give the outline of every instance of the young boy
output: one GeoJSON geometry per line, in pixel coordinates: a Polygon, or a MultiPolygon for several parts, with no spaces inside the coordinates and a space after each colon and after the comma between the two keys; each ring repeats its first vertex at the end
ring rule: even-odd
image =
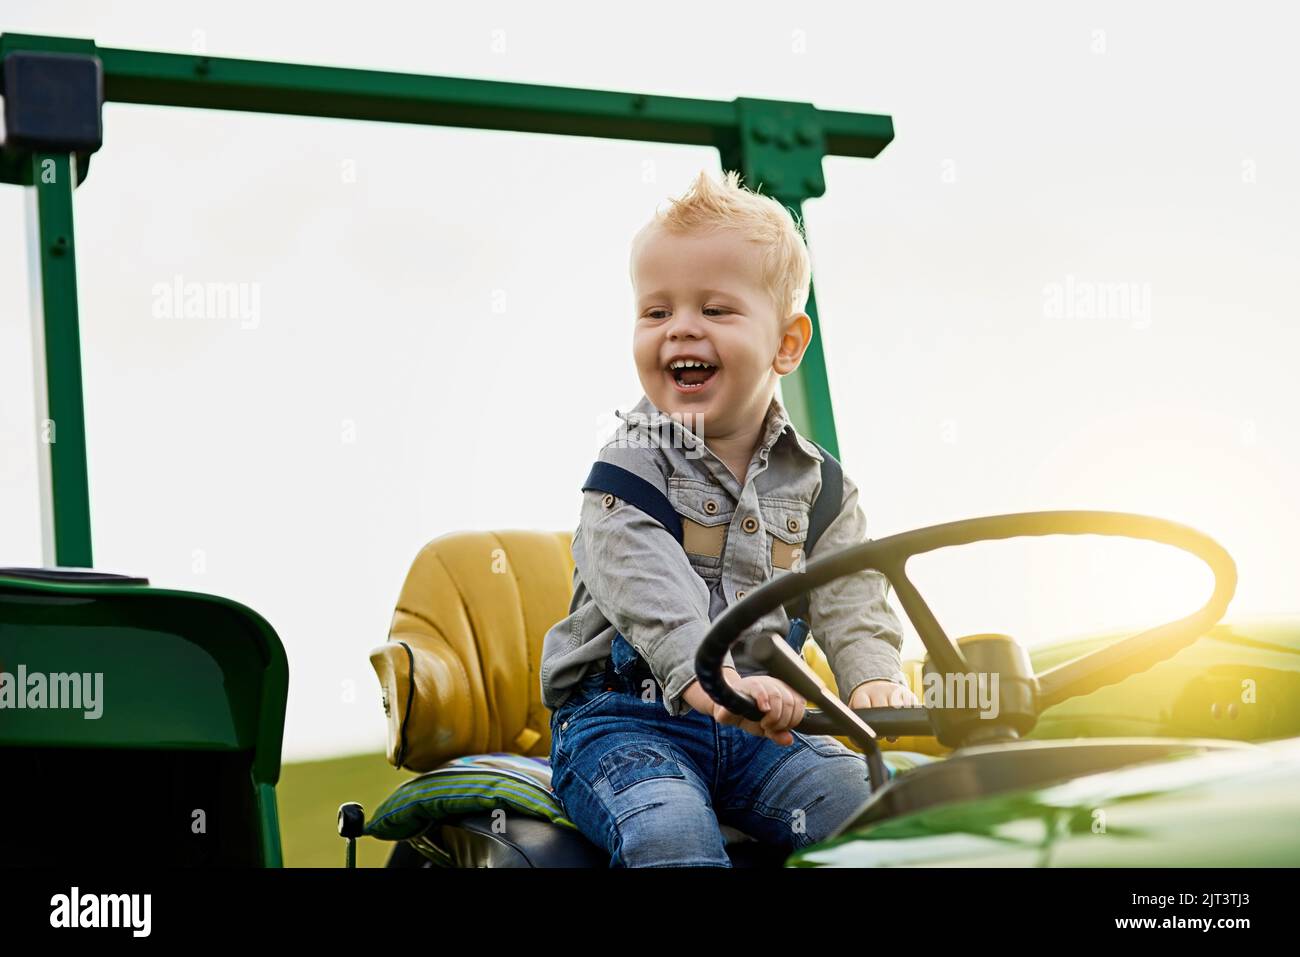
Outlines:
{"type": "MultiPolygon", "coordinates": [[[[799,567],[813,501],[820,490],[822,453],[795,430],[775,395],[778,379],[796,370],[812,336],[806,306],[812,273],[806,247],[789,212],[778,202],[743,189],[734,171],[719,184],[702,172],[688,193],[645,226],[632,241],[631,272],[637,311],[632,352],[645,395],[598,456],[665,493],[682,522],[682,541],[650,514],[611,492],[586,491],[573,547],[575,570],[571,612],[545,635],[540,672],[543,701],[552,709],[552,785],[577,828],[611,854],[611,866],[730,866],[720,822],[789,851],[826,839],[869,797],[864,758],[829,736],[794,732],[805,711],[803,698],[748,657],[746,645],[754,635],[787,634],[791,621],[781,608],[760,619],[724,659],[724,677],[754,700],[765,717],[756,723],[716,706],[694,678],[694,656],[714,617],[772,576],[799,567]]],[[[888,582],[870,570],[830,582],[810,592],[810,626],[832,669],[842,698],[852,708],[916,704],[901,672],[899,621],[886,602],[888,582]]],[[[828,554],[868,539],[856,487],[845,475],[839,512],[818,541],[817,554],[828,554]]]]}

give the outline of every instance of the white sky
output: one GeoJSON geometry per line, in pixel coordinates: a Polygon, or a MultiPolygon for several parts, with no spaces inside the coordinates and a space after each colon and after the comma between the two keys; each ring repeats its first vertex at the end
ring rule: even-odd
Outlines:
{"type": "MultiPolygon", "coordinates": [[[[1194,14],[1185,4],[897,4],[711,5],[485,4],[49,3],[1,1],[0,30],[89,37],[106,46],[265,59],[725,100],[749,95],[894,116],[897,139],[878,160],[826,159],[827,196],[805,206],[844,465],[859,483],[874,537],[967,517],[1056,507],[1145,512],[1193,525],[1224,543],[1239,563],[1234,616],[1295,611],[1300,441],[1295,424],[1300,133],[1290,118],[1300,71],[1292,49],[1297,17],[1278,4],[1194,14]],[[1050,290],[1129,282],[1150,307],[1119,316],[1053,314],[1050,290]]],[[[636,402],[626,244],[655,209],[719,159],[713,149],[108,104],[104,142],[75,206],[96,567],[146,575],[156,584],[228,595],[260,611],[282,635],[292,671],[285,758],[381,750],[385,727],[367,652],[383,640],[408,562],[428,539],[459,528],[573,528],[583,477],[614,410],[636,402]],[[247,282],[260,294],[258,320],[154,318],[154,284],[247,282]]],[[[1087,536],[990,543],[921,556],[908,567],[950,635],[1002,630],[1028,643],[1099,629],[1151,624],[1189,612],[1207,597],[1209,576],[1194,559],[1160,546],[1087,536]]],[[[0,187],[0,564],[40,564],[24,195],[0,187]]]]}

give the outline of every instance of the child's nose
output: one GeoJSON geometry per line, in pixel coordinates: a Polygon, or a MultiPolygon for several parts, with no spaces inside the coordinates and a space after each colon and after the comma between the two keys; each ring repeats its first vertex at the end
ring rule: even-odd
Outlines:
{"type": "Polygon", "coordinates": [[[702,317],[696,312],[692,310],[675,311],[669,322],[666,332],[669,339],[676,339],[685,337],[698,338],[702,323],[702,317]]]}

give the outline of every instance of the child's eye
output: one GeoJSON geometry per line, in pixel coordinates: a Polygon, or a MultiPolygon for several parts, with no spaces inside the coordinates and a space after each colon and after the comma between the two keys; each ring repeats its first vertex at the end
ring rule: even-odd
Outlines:
{"type": "MultiPolygon", "coordinates": [[[[654,309],[646,313],[647,318],[655,319],[666,318],[668,310],[664,309],[654,309]]],[[[714,314],[724,314],[731,311],[724,307],[714,307],[706,307],[703,311],[705,315],[714,314]]]]}

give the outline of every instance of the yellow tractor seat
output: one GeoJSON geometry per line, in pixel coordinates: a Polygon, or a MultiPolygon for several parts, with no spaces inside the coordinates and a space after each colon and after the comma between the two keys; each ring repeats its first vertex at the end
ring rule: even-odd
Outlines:
{"type": "Polygon", "coordinates": [[[541,701],[538,669],[543,637],[552,625],[567,615],[572,588],[573,566],[569,533],[520,531],[450,533],[431,541],[417,554],[400,592],[387,643],[370,654],[383,690],[388,723],[388,760],[396,766],[424,772],[459,756],[499,751],[548,757],[550,749],[549,711],[541,701]]]}
{"type": "MultiPolygon", "coordinates": [[[[388,724],[387,758],[392,765],[422,774],[403,785],[377,812],[366,833],[410,844],[393,858],[411,862],[410,847],[442,866],[605,866],[608,860],[567,821],[549,789],[550,713],[540,697],[539,663],[543,638],[552,625],[568,614],[574,570],[570,532],[516,531],[458,532],[439,537],[419,551],[402,587],[387,641],[369,655],[380,681],[388,724]],[[534,818],[518,828],[492,827],[491,813],[505,807],[534,818]],[[475,804],[462,792],[448,795],[448,771],[473,785],[475,804]],[[435,800],[442,802],[421,819],[410,817],[435,800]]],[[[733,828],[723,827],[734,864],[768,862],[753,839],[733,828]]],[[[809,640],[804,656],[833,690],[834,682],[824,655],[809,640]]]]}

